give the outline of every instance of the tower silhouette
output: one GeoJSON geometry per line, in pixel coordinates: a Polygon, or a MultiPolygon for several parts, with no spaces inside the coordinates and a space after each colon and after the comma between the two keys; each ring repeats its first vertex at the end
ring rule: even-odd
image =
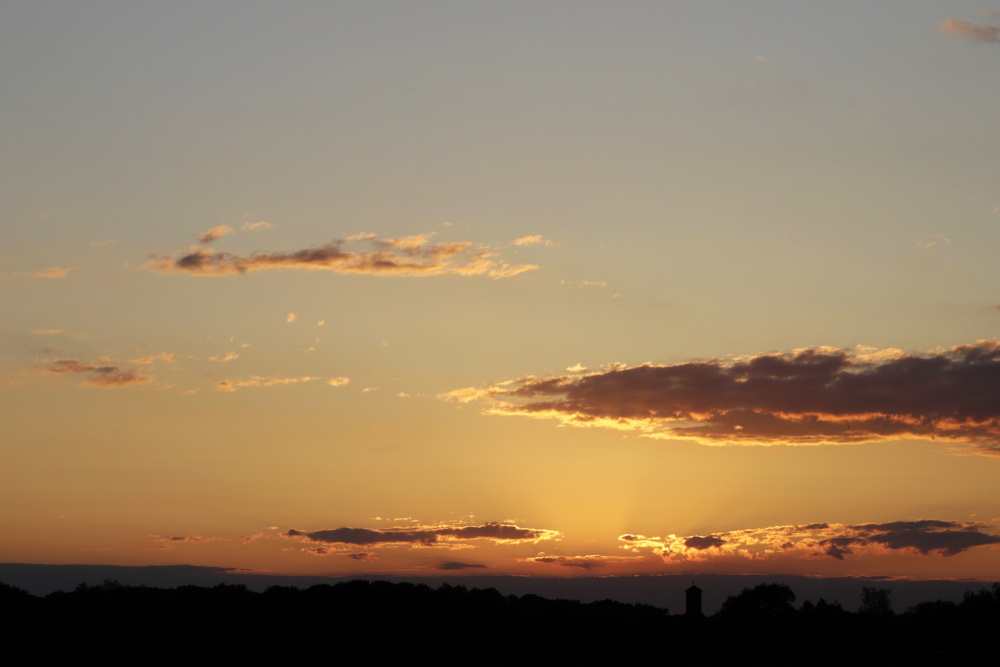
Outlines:
{"type": "Polygon", "coordinates": [[[692,582],[692,585],[686,589],[686,608],[685,615],[691,617],[700,617],[703,615],[702,610],[702,590],[692,582]]]}

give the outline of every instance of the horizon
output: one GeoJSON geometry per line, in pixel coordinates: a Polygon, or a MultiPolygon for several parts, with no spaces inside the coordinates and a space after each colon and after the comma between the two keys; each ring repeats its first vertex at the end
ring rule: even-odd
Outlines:
{"type": "Polygon", "coordinates": [[[566,599],[588,603],[608,599],[628,604],[648,604],[666,610],[672,614],[685,614],[685,590],[693,583],[702,588],[704,613],[710,616],[716,613],[728,598],[761,584],[785,584],[795,593],[794,606],[799,609],[806,601],[815,604],[822,600],[854,613],[861,605],[861,593],[864,586],[888,589],[891,608],[897,613],[907,612],[922,602],[945,601],[961,603],[967,593],[991,588],[988,582],[948,580],[910,580],[873,577],[813,577],[798,575],[775,575],[771,576],[702,574],[687,575],[667,574],[558,577],[503,575],[479,575],[449,576],[445,574],[416,576],[362,573],[336,576],[280,575],[225,570],[221,568],[183,565],[128,566],[0,563],[0,583],[19,588],[39,597],[77,590],[81,585],[98,586],[111,582],[127,586],[169,589],[190,586],[209,588],[219,585],[242,585],[257,593],[273,586],[287,586],[304,589],[317,585],[329,585],[358,580],[421,584],[436,588],[443,585],[464,586],[470,589],[494,589],[504,595],[524,596],[532,594],[551,599],[566,599]]]}
{"type": "Polygon", "coordinates": [[[1000,52],[1000,3],[983,1],[875,6],[632,2],[465,3],[451,0],[275,5],[264,2],[51,5],[15,0],[0,10],[4,188],[0,278],[0,365],[4,431],[0,454],[0,565],[208,568],[276,577],[521,578],[528,580],[715,576],[1000,582],[1000,300],[995,264],[1000,231],[996,66],[1000,52]]]}

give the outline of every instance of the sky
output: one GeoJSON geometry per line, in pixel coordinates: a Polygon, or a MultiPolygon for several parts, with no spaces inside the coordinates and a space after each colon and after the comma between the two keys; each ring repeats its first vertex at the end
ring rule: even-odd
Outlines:
{"type": "Polygon", "coordinates": [[[1000,2],[825,2],[132,2],[44,3],[7,0],[0,7],[0,523],[0,563],[190,565],[289,575],[520,575],[545,577],[696,573],[1000,580],[1000,279],[995,258],[1000,244],[1000,2]]]}

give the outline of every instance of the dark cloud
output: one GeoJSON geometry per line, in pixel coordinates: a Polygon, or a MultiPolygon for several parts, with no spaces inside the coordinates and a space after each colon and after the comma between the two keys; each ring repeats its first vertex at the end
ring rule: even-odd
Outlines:
{"type": "Polygon", "coordinates": [[[912,549],[926,555],[932,552],[937,552],[944,556],[953,556],[974,547],[995,544],[1000,544],[1000,537],[981,532],[976,524],[963,524],[956,522],[928,521],[898,522],[890,524],[865,524],[854,527],[870,542],[880,544],[891,549],[912,549]]]}
{"type": "Polygon", "coordinates": [[[103,362],[99,364],[83,362],[77,359],[57,359],[43,364],[39,367],[42,371],[60,374],[74,374],[79,373],[88,375],[83,383],[84,385],[108,388],[113,388],[150,382],[151,378],[142,375],[132,369],[122,369],[118,366],[103,362]]]}
{"type": "Polygon", "coordinates": [[[441,397],[459,401],[490,400],[492,413],[558,418],[569,424],[639,429],[657,438],[691,439],[713,444],[840,444],[899,438],[940,439],[974,446],[979,453],[1000,454],[1000,344],[990,340],[916,355],[894,350],[816,348],[736,359],[716,359],[668,365],[617,366],[590,374],[540,378],[530,377],[482,389],[459,389],[441,397]]]}
{"type": "Polygon", "coordinates": [[[289,537],[302,537],[313,542],[366,545],[402,543],[427,545],[432,544],[437,540],[437,535],[428,531],[394,531],[344,527],[342,528],[304,532],[291,529],[284,534],[289,537]]]}
{"type": "MultiPolygon", "coordinates": [[[[170,544],[187,543],[201,543],[221,541],[228,541],[228,538],[214,537],[207,537],[199,535],[166,536],[154,535],[149,535],[155,542],[161,542],[170,544]]],[[[163,547],[172,549],[174,547],[163,547]]]]}
{"type": "Polygon", "coordinates": [[[617,565],[634,565],[637,560],[643,560],[632,556],[609,556],[593,554],[573,556],[551,555],[541,553],[534,557],[518,559],[519,562],[533,563],[586,570],[617,565]]]}
{"type": "Polygon", "coordinates": [[[935,520],[914,520],[884,523],[846,524],[824,523],[736,530],[714,534],[706,537],[694,536],[680,537],[673,535],[663,538],[638,535],[622,535],[618,539],[625,543],[623,548],[636,554],[648,548],[668,561],[700,560],[733,557],[740,559],[762,559],[785,557],[813,559],[824,556],[843,561],[847,556],[880,555],[897,552],[913,555],[951,557],[975,547],[1000,544],[1000,537],[987,531],[988,525],[984,523],[935,520]]]}
{"type": "Polygon", "coordinates": [[[599,556],[543,556],[545,555],[525,559],[531,562],[547,564],[552,564],[565,567],[573,567],[587,570],[602,566],[604,564],[599,556]]]}
{"type": "Polygon", "coordinates": [[[285,537],[326,544],[377,545],[447,546],[451,542],[484,539],[499,543],[534,542],[556,538],[560,533],[551,530],[523,528],[507,523],[487,523],[479,526],[459,526],[439,525],[410,528],[397,527],[384,529],[376,529],[345,527],[312,531],[302,531],[291,529],[285,533],[285,537]]]}
{"type": "Polygon", "coordinates": [[[685,539],[685,547],[701,550],[722,546],[726,541],[722,539],[711,535],[703,537],[699,536],[692,536],[685,539]]]}
{"type": "Polygon", "coordinates": [[[450,562],[443,562],[436,568],[439,570],[458,570],[474,568],[486,568],[487,566],[483,564],[461,563],[463,562],[448,561],[450,562]]]}
{"type": "MultiPolygon", "coordinates": [[[[498,259],[492,250],[468,242],[430,243],[430,234],[398,238],[380,239],[371,234],[360,234],[338,242],[293,252],[257,253],[246,257],[194,247],[172,257],[154,256],[143,268],[162,273],[186,273],[202,276],[240,275],[250,272],[277,269],[324,270],[340,273],[354,273],[388,276],[424,276],[448,274],[463,275],[485,275],[503,279],[538,267],[534,265],[511,265],[498,259]],[[365,251],[344,250],[344,243],[357,241],[370,243],[376,249],[365,251]]],[[[217,228],[205,233],[199,240],[209,237],[217,228]]]]}

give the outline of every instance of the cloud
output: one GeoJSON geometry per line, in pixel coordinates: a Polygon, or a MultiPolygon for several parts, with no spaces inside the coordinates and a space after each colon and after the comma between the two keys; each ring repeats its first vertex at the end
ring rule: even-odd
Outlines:
{"type": "Polygon", "coordinates": [[[186,273],[199,276],[223,276],[270,270],[322,270],[345,274],[360,274],[384,276],[485,275],[496,279],[509,277],[535,269],[536,265],[512,265],[500,260],[491,249],[466,242],[430,243],[431,234],[381,239],[368,234],[350,236],[344,241],[292,252],[258,253],[245,257],[206,248],[192,247],[171,257],[155,256],[142,268],[161,273],[186,273]],[[376,249],[366,251],[351,251],[343,249],[346,242],[366,242],[376,249]]]}
{"type": "Polygon", "coordinates": [[[34,329],[30,332],[35,335],[59,335],[64,333],[64,331],[59,329],[34,329]]]}
{"type": "Polygon", "coordinates": [[[784,557],[802,559],[830,558],[840,560],[865,556],[898,553],[913,556],[952,557],[975,547],[1000,544],[1000,536],[988,533],[986,523],[933,520],[908,520],[883,523],[867,523],[850,525],[831,523],[777,526],[722,532],[703,537],[670,535],[664,538],[627,534],[619,537],[625,550],[634,553],[650,550],[668,562],[701,561],[729,558],[764,560],[784,557]]]}
{"type": "Polygon", "coordinates": [[[234,392],[241,388],[254,387],[266,387],[281,386],[304,382],[308,382],[321,379],[317,377],[293,377],[289,378],[273,377],[266,377],[254,375],[247,379],[225,379],[216,381],[215,383],[217,390],[227,392],[234,392]]]}
{"type": "Polygon", "coordinates": [[[234,230],[230,227],[226,225],[219,225],[198,235],[197,238],[198,242],[202,244],[208,244],[213,242],[226,235],[234,233],[234,230]]]}
{"type": "Polygon", "coordinates": [[[273,224],[267,221],[261,221],[253,223],[249,222],[245,222],[241,227],[242,231],[256,231],[269,230],[274,228],[273,224]]]}
{"type": "Polygon", "coordinates": [[[486,568],[487,566],[483,564],[466,563],[453,561],[446,562],[442,562],[436,569],[444,571],[471,569],[486,568]]]}
{"type": "Polygon", "coordinates": [[[573,556],[556,556],[542,553],[534,557],[518,559],[519,562],[537,563],[588,570],[614,564],[632,563],[638,559],[631,557],[626,557],[595,555],[573,556]]]}
{"type": "Polygon", "coordinates": [[[982,24],[970,21],[961,21],[950,18],[941,22],[938,27],[941,32],[978,41],[995,42],[1000,42],[1000,27],[982,24]]]}
{"type": "Polygon", "coordinates": [[[213,537],[204,537],[200,535],[172,536],[164,537],[166,536],[152,535],[151,537],[156,541],[160,542],[177,543],[193,543],[219,541],[225,538],[213,537]]]}
{"type": "Polygon", "coordinates": [[[951,240],[944,233],[935,233],[928,236],[916,245],[924,247],[933,247],[939,245],[946,245],[951,244],[951,240]]]}
{"type": "Polygon", "coordinates": [[[45,362],[39,367],[39,371],[60,374],[71,374],[82,373],[88,376],[82,385],[106,388],[114,388],[137,384],[144,384],[150,382],[151,378],[142,375],[131,369],[126,370],[109,363],[94,363],[82,362],[77,359],[57,359],[45,362]]]}
{"type": "Polygon", "coordinates": [[[510,523],[491,522],[480,525],[448,524],[437,524],[426,526],[411,526],[373,529],[348,527],[310,531],[288,530],[283,537],[309,543],[378,547],[397,546],[426,547],[455,547],[472,540],[484,540],[497,544],[536,543],[540,541],[560,538],[560,533],[555,530],[523,528],[510,523]]]}
{"type": "Polygon", "coordinates": [[[141,365],[150,365],[157,361],[162,361],[168,363],[172,363],[174,360],[174,354],[172,353],[161,352],[160,354],[130,360],[129,363],[141,365]]]}
{"type": "Polygon", "coordinates": [[[327,381],[327,384],[334,387],[339,387],[347,385],[350,381],[350,377],[334,377],[327,381]]]}
{"type": "Polygon", "coordinates": [[[291,323],[295,321],[296,317],[295,313],[291,312],[289,312],[286,317],[286,322],[291,323]]]}
{"type": "Polygon", "coordinates": [[[611,366],[589,374],[538,378],[531,376],[486,387],[457,389],[438,396],[456,402],[485,401],[488,413],[558,419],[565,424],[636,430],[654,438],[695,440],[704,444],[793,445],[858,443],[902,438],[937,439],[964,445],[976,453],[1000,455],[1000,343],[985,341],[913,355],[896,350],[813,348],[734,359],[712,359],[668,365],[611,366]]]}
{"type": "Polygon", "coordinates": [[[71,271],[76,269],[76,267],[64,267],[52,266],[31,274],[32,276],[53,279],[64,278],[71,271]]]}
{"type": "Polygon", "coordinates": [[[556,283],[562,286],[572,286],[584,288],[589,287],[607,287],[608,283],[605,281],[601,281],[585,280],[576,282],[564,279],[561,279],[556,283]]]}
{"type": "Polygon", "coordinates": [[[692,536],[685,539],[685,546],[692,549],[701,550],[720,547],[724,544],[724,540],[715,536],[710,535],[705,537],[697,536],[692,536]]]}
{"type": "Polygon", "coordinates": [[[544,239],[542,235],[531,235],[519,238],[513,241],[511,245],[518,246],[524,246],[541,245],[552,246],[553,244],[551,240],[544,239]]]}

